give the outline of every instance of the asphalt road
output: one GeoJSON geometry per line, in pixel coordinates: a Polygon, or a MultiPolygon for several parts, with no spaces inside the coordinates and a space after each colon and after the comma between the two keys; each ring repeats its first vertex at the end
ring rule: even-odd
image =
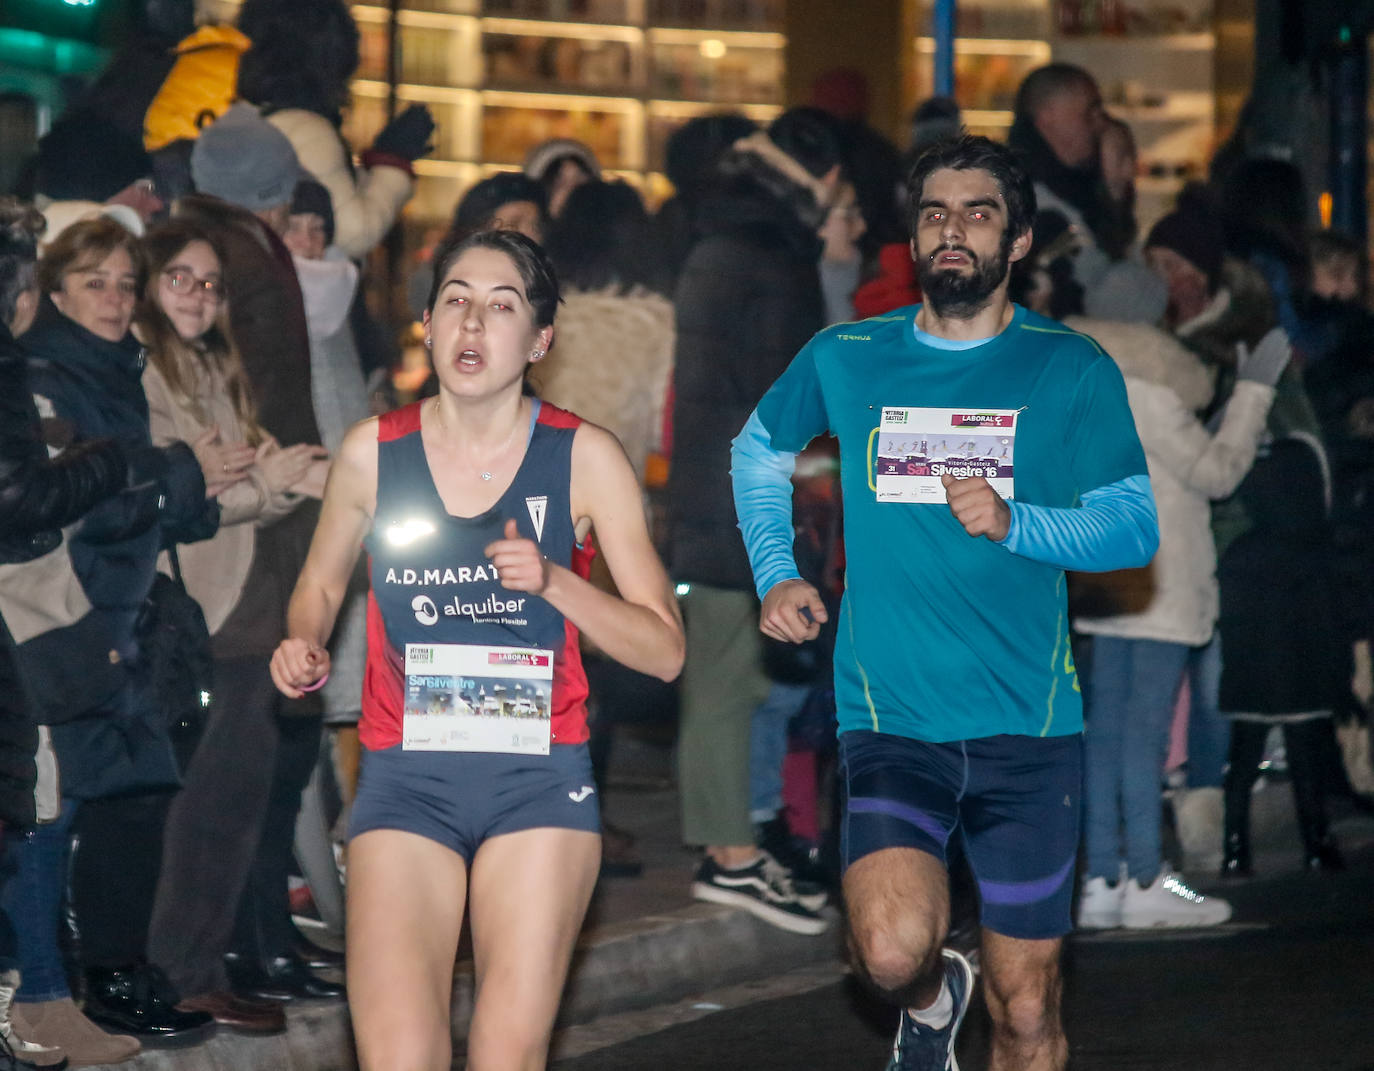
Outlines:
{"type": "MultiPolygon", "coordinates": [[[[1294,873],[1226,888],[1237,915],[1227,926],[1202,931],[1116,932],[1072,938],[1067,946],[1065,1013],[1074,1071],[1374,1071],[1374,850],[1364,849],[1343,874],[1329,876],[1294,873]]],[[[784,1071],[878,1071],[884,1064],[895,1020],[892,1012],[871,1000],[836,967],[827,974],[814,972],[793,987],[802,991],[774,997],[765,985],[706,995],[677,1007],[623,1017],[616,1025],[603,1024],[596,1040],[581,1039],[581,1054],[553,1061],[554,1071],[784,1071]]],[[[958,1046],[962,1071],[986,1069],[987,1021],[977,995],[958,1046]]]]}

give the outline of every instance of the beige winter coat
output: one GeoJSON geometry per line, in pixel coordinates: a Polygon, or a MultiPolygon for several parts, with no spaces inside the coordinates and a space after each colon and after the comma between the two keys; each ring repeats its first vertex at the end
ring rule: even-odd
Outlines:
{"type": "MultiPolygon", "coordinates": [[[[256,528],[268,525],[291,512],[304,498],[298,495],[273,493],[256,467],[249,470],[249,477],[234,484],[219,495],[221,514],[220,528],[212,539],[178,546],[177,552],[187,590],[202,607],[210,633],[216,633],[238,603],[253,561],[256,528]]],[[[174,441],[193,442],[207,427],[218,424],[223,442],[245,442],[245,434],[227,394],[222,375],[209,369],[201,369],[194,392],[207,419],[202,420],[174,395],[161,374],[150,362],[144,371],[143,383],[149,406],[151,434],[155,445],[166,445],[174,441]]],[[[168,572],[165,555],[159,567],[168,572]]]]}
{"type": "Polygon", "coordinates": [[[665,398],[672,366],[675,336],[673,305],[665,297],[639,289],[622,296],[610,289],[599,291],[568,291],[555,321],[554,345],[530,375],[541,397],[611,431],[620,439],[642,483],[648,454],[659,445],[665,398]]]}
{"type": "Polygon", "coordinates": [[[1158,512],[1160,547],[1149,566],[1076,579],[1075,590],[1086,612],[1075,618],[1075,627],[1086,633],[1200,646],[1210,640],[1218,614],[1215,549],[1210,522],[1210,500],[1230,496],[1251,468],[1274,395],[1274,388],[1243,380],[1238,382],[1216,435],[1211,435],[1194,414],[1212,398],[1212,383],[1200,360],[1176,340],[1153,326],[1069,318],[1065,324],[1096,339],[1117,363],[1125,379],[1130,407],[1144,451],[1158,512]]]}
{"type": "Polygon", "coordinates": [[[333,244],[351,257],[360,258],[377,245],[393,225],[413,191],[413,180],[407,172],[397,167],[380,165],[356,172],[350,165],[347,148],[336,128],[319,114],[303,109],[283,109],[265,117],[291,141],[301,166],[329,191],[335,226],[333,244]]]}

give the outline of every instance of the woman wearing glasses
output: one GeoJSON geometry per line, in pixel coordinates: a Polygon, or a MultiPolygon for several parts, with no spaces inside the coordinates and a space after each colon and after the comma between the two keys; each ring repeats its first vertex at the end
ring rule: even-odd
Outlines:
{"type": "MultiPolygon", "coordinates": [[[[260,426],[244,368],[231,332],[221,257],[213,239],[192,223],[176,219],[153,228],[143,242],[150,272],[136,313],[135,331],[148,350],[143,380],[155,443],[192,443],[209,485],[220,485],[221,526],[213,539],[176,549],[186,587],[203,609],[212,638],[220,635],[241,600],[254,558],[257,529],[276,522],[309,497],[320,497],[328,463],[322,447],[305,444],[282,447],[260,426]]],[[[223,844],[203,823],[223,825],[227,772],[235,770],[231,723],[245,721],[244,703],[252,700],[238,694],[231,668],[216,658],[216,692],[198,741],[181,741],[184,788],[170,810],[157,912],[177,921],[173,926],[154,925],[155,949],[186,998],[185,1005],[212,1013],[222,1025],[256,1033],[284,1029],[280,1005],[236,999],[223,984],[221,958],[232,942],[225,915],[197,919],[203,882],[214,882],[217,895],[237,901],[247,871],[228,876],[205,863],[202,853],[222,853],[223,844]],[[162,947],[171,931],[187,935],[184,947],[162,947]]],[[[267,807],[269,768],[257,780],[236,778],[232,789],[242,807],[250,796],[261,811],[267,807]]]]}

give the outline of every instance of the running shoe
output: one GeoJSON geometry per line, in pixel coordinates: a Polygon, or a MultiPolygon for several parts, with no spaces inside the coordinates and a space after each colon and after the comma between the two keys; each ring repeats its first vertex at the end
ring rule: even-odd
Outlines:
{"type": "Polygon", "coordinates": [[[1119,880],[1115,885],[1109,884],[1104,877],[1093,877],[1084,882],[1077,910],[1076,922],[1078,929],[1109,929],[1121,926],[1123,906],[1126,884],[1125,880],[1119,880]]]}
{"type": "Polygon", "coordinates": [[[1122,925],[1127,928],[1159,928],[1212,926],[1226,922],[1232,915],[1231,905],[1227,900],[1202,895],[1190,887],[1175,873],[1166,867],[1150,885],[1142,887],[1136,879],[1128,879],[1122,903],[1122,925]]]}
{"type": "Polygon", "coordinates": [[[789,872],[766,852],[762,852],[755,862],[745,867],[729,869],[719,866],[709,855],[705,856],[694,878],[691,892],[696,899],[738,907],[771,924],[798,934],[817,935],[829,929],[830,921],[800,901],[792,885],[789,872]]]}
{"type": "Polygon", "coordinates": [[[890,1059],[884,1071],[959,1071],[954,1047],[957,1035],[971,1000],[974,983],[974,973],[968,960],[961,953],[949,948],[943,948],[945,983],[953,1000],[953,1009],[949,1022],[940,1030],[916,1022],[905,1008],[901,1013],[901,1020],[890,1059]]]}

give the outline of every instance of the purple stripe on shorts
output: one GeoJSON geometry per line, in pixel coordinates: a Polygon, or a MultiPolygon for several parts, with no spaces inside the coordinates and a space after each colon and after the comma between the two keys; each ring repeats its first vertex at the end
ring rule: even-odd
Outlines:
{"type": "Polygon", "coordinates": [[[882,814],[899,819],[915,826],[937,841],[942,846],[946,844],[949,834],[934,818],[917,808],[888,799],[872,797],[852,797],[848,802],[849,813],[859,813],[882,814]]]}
{"type": "Polygon", "coordinates": [[[1054,873],[1046,877],[1024,882],[1008,882],[978,881],[979,890],[985,903],[1004,905],[1027,905],[1048,899],[1060,888],[1073,869],[1075,859],[1072,855],[1065,864],[1054,873]]]}

